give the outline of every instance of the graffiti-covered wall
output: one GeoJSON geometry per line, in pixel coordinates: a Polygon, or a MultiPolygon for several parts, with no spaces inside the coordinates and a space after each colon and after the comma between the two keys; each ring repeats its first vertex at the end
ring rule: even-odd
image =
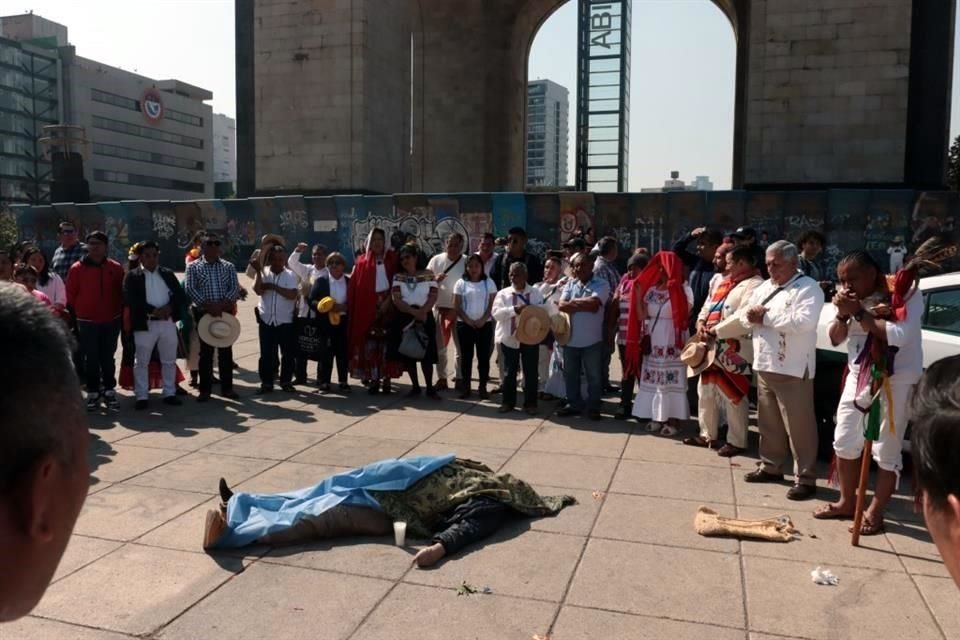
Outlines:
{"type": "Polygon", "coordinates": [[[836,190],[828,191],[764,192],[725,191],[624,194],[536,193],[401,194],[390,196],[279,197],[187,202],[142,201],[14,207],[20,239],[36,242],[46,253],[55,250],[58,222],[72,220],[83,233],[100,228],[110,236],[112,256],[122,260],[132,242],[153,238],[161,244],[164,264],[182,269],[182,259],[193,235],[202,228],[216,231],[225,238],[224,256],[242,267],[263,233],[279,233],[292,245],[299,242],[320,243],[343,252],[350,262],[372,228],[383,228],[389,236],[411,233],[426,253],[440,252],[446,236],[455,231],[464,234],[472,251],[486,232],[503,237],[512,226],[527,228],[531,249],[538,253],[558,247],[579,229],[592,229],[595,237],[610,235],[618,239],[623,261],[635,247],[666,249],[690,230],[705,225],[727,231],[748,224],[771,241],[784,237],[795,242],[804,229],[819,229],[829,238],[824,255],[825,266],[832,271],[843,252],[864,246],[885,263],[887,246],[898,235],[911,245],[935,231],[953,231],[960,206],[960,194],[949,192],[917,192],[906,190],[836,190]]]}

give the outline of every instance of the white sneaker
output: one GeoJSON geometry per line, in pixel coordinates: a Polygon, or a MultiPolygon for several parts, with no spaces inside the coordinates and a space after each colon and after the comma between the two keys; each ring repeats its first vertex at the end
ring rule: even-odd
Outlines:
{"type": "Polygon", "coordinates": [[[94,412],[98,410],[100,406],[101,395],[97,392],[88,392],[86,399],[86,406],[88,412],[94,412]]]}
{"type": "Polygon", "coordinates": [[[111,389],[103,392],[103,398],[104,402],[108,409],[118,409],[118,402],[115,391],[111,389]]]}

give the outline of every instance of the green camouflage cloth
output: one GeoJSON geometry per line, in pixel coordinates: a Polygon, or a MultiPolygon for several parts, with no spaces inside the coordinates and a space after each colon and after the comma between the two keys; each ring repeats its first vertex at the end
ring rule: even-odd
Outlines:
{"type": "Polygon", "coordinates": [[[519,513],[532,517],[553,516],[569,505],[576,504],[576,499],[570,495],[554,496],[540,496],[529,484],[508,474],[497,474],[481,463],[458,458],[453,462],[426,476],[406,490],[398,492],[370,491],[371,495],[378,501],[384,512],[396,521],[406,521],[409,534],[414,537],[427,538],[431,537],[444,520],[443,515],[473,497],[485,496],[503,503],[519,513]]]}

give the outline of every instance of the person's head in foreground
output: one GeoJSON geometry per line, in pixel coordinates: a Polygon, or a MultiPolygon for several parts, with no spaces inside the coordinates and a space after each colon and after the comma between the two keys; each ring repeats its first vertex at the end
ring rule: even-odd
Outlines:
{"type": "Polygon", "coordinates": [[[912,458],[915,470],[915,491],[920,502],[927,527],[954,581],[960,586],[960,355],[942,359],[927,368],[914,394],[911,433],[912,458]]]}
{"type": "Polygon", "coordinates": [[[0,369],[0,477],[0,576],[0,622],[13,620],[29,613],[42,597],[53,576],[65,549],[85,498],[89,482],[87,460],[88,435],[80,389],[71,357],[72,347],[62,322],[20,286],[0,282],[0,349],[8,364],[0,369]]]}

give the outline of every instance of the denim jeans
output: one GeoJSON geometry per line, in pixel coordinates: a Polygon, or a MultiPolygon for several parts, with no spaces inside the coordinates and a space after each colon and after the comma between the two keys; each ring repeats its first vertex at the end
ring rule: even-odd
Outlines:
{"type": "Polygon", "coordinates": [[[581,371],[586,375],[588,391],[588,397],[586,401],[586,410],[591,413],[600,411],[603,386],[603,376],[602,371],[605,359],[606,345],[602,341],[588,347],[575,347],[565,346],[563,351],[564,361],[564,374],[568,407],[578,411],[584,411],[584,403],[581,393],[581,371]]]}
{"type": "Polygon", "coordinates": [[[120,331],[120,320],[107,323],[97,323],[82,321],[78,321],[78,333],[80,350],[83,355],[84,367],[84,376],[88,393],[97,393],[101,390],[113,390],[116,386],[116,370],[115,357],[120,331]]]}

